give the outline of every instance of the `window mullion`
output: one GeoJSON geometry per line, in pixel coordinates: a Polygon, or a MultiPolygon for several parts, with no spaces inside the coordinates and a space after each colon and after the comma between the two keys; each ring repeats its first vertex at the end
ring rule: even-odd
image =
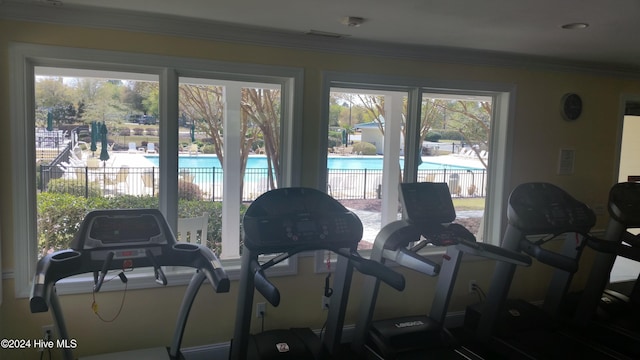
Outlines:
{"type": "Polygon", "coordinates": [[[222,242],[221,259],[236,258],[240,256],[239,249],[240,227],[240,204],[242,197],[240,185],[241,163],[240,153],[241,143],[241,116],[240,111],[241,107],[241,93],[242,89],[240,85],[229,81],[224,88],[224,121],[223,126],[224,130],[223,159],[223,192],[222,213],[222,242]]]}
{"type": "Polygon", "coordinates": [[[401,125],[402,109],[402,101],[403,93],[393,92],[385,94],[385,115],[386,115],[384,127],[385,131],[384,136],[384,149],[382,183],[382,192],[381,227],[397,219],[398,180],[400,176],[400,168],[399,164],[400,152],[401,125]]]}
{"type": "Polygon", "coordinates": [[[175,70],[167,68],[162,71],[160,76],[159,93],[159,110],[160,116],[159,135],[160,145],[158,150],[159,154],[160,174],[159,193],[159,208],[166,218],[171,228],[175,231],[177,230],[178,206],[178,182],[177,178],[178,160],[178,124],[177,120],[179,116],[178,101],[178,76],[175,70]]]}

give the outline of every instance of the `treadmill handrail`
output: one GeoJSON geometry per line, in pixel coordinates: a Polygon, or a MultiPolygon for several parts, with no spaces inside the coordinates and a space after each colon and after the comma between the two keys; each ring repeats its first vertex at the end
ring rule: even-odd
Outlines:
{"type": "Polygon", "coordinates": [[[530,266],[532,263],[531,257],[526,255],[497,246],[485,243],[473,242],[462,240],[455,246],[465,254],[478,256],[494,260],[510,263],[521,266],[530,266]]]}
{"type": "Polygon", "coordinates": [[[574,258],[569,257],[543,248],[539,245],[532,242],[525,238],[520,240],[520,249],[527,254],[535,258],[542,263],[546,264],[571,273],[575,273],[578,269],[578,261],[574,258]]]}
{"type": "MultiPolygon", "coordinates": [[[[591,236],[587,237],[587,245],[591,248],[597,251],[610,254],[616,254],[635,261],[640,261],[640,248],[633,244],[627,245],[623,243],[610,241],[598,238],[591,236]]],[[[624,237],[622,241],[625,241],[624,237]]]]}
{"type": "Polygon", "coordinates": [[[357,270],[364,274],[376,277],[390,286],[399,291],[403,291],[405,287],[405,281],[404,276],[376,261],[363,258],[356,252],[345,251],[344,249],[335,249],[334,252],[349,259],[350,261],[357,270]]]}
{"type": "Polygon", "coordinates": [[[626,243],[633,247],[640,247],[640,234],[636,235],[633,234],[628,231],[625,231],[622,237],[622,242],[626,243]]]}
{"type": "Polygon", "coordinates": [[[437,263],[410,250],[405,248],[400,248],[395,250],[385,249],[384,248],[382,256],[387,259],[391,260],[402,266],[430,276],[436,276],[439,274],[441,266],[437,263]]]}
{"type": "Polygon", "coordinates": [[[267,277],[262,268],[258,262],[254,260],[251,264],[251,270],[254,274],[254,285],[257,291],[261,293],[270,304],[275,307],[279,306],[280,300],[280,293],[278,289],[267,277]]]}

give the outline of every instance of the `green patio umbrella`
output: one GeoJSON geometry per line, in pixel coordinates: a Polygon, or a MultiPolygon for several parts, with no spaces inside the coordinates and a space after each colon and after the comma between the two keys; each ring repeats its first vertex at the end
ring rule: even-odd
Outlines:
{"type": "Polygon", "coordinates": [[[91,125],[91,141],[90,150],[93,152],[97,151],[98,131],[98,127],[96,122],[92,120],[91,125]]]}
{"type": "Polygon", "coordinates": [[[190,129],[191,142],[195,142],[195,124],[192,123],[190,129]]]}
{"type": "Polygon", "coordinates": [[[107,132],[108,134],[107,128],[105,123],[103,122],[100,129],[101,138],[102,150],[101,148],[100,159],[102,161],[107,161],[109,158],[108,147],[107,132]]]}
{"type": "Polygon", "coordinates": [[[47,117],[47,125],[46,130],[49,131],[53,131],[53,115],[50,110],[49,112],[48,110],[47,117]]]}

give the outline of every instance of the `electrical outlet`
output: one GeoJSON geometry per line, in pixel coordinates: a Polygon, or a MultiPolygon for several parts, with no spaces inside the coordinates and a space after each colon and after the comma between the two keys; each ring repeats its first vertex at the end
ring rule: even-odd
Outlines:
{"type": "Polygon", "coordinates": [[[322,310],[328,310],[330,305],[330,297],[324,296],[322,296],[322,310]]]}
{"type": "Polygon", "coordinates": [[[54,326],[50,324],[51,325],[48,325],[42,326],[42,334],[41,338],[44,340],[53,340],[54,334],[54,326]]]}
{"type": "Polygon", "coordinates": [[[599,203],[594,205],[593,206],[593,210],[596,215],[605,215],[605,214],[607,210],[605,205],[601,203],[599,203]]]}
{"type": "Polygon", "coordinates": [[[261,318],[265,316],[266,314],[266,303],[262,302],[256,304],[256,317],[261,318]]]}
{"type": "MultiPolygon", "coordinates": [[[[41,339],[45,341],[52,341],[54,337],[54,326],[50,324],[51,325],[46,325],[41,328],[42,332],[41,335],[41,339]]],[[[40,352],[44,352],[44,348],[41,344],[38,348],[39,353],[40,352]]]]}
{"type": "Polygon", "coordinates": [[[475,292],[476,290],[477,283],[476,280],[470,280],[468,284],[468,292],[471,293],[475,292]]]}

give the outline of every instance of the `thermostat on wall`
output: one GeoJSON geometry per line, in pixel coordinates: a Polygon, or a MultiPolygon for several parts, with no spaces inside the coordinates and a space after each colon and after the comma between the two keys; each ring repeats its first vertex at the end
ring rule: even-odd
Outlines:
{"type": "Polygon", "coordinates": [[[574,173],[575,150],[570,148],[561,148],[559,153],[558,168],[558,175],[569,175],[574,173]]]}

